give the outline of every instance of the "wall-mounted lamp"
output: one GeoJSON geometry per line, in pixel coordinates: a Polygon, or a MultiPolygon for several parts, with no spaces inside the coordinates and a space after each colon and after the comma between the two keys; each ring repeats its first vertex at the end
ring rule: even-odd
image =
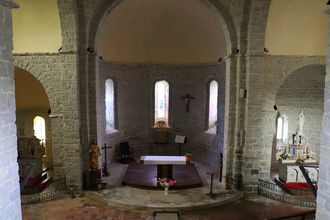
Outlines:
{"type": "Polygon", "coordinates": [[[103,60],[103,57],[101,56],[98,57],[100,58],[98,59],[103,60]]]}
{"type": "Polygon", "coordinates": [[[268,53],[269,51],[265,46],[264,51],[264,52],[268,53]]]}
{"type": "Polygon", "coordinates": [[[88,53],[93,53],[94,51],[95,50],[91,47],[88,47],[87,50],[88,53]]]}
{"type": "Polygon", "coordinates": [[[234,48],[232,51],[232,55],[238,55],[239,53],[239,49],[238,48],[234,48]]]}

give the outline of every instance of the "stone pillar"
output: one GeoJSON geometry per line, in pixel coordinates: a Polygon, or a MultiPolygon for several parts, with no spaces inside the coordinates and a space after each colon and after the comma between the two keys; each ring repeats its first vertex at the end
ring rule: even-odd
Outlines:
{"type": "Polygon", "coordinates": [[[14,77],[12,51],[13,48],[12,43],[12,18],[11,9],[19,6],[10,0],[2,0],[0,3],[0,219],[22,219],[21,209],[20,192],[18,172],[17,155],[17,144],[16,127],[15,123],[16,119],[15,110],[15,100],[14,77]]]}
{"type": "MultiPolygon", "coordinates": [[[[328,44],[326,66],[325,90],[324,99],[324,111],[322,129],[321,139],[320,158],[320,174],[318,183],[317,206],[317,210],[316,219],[322,220],[325,219],[330,219],[330,162],[329,157],[330,159],[330,68],[330,44],[329,46],[330,38],[330,26],[328,26],[328,44]]],[[[330,7],[328,4],[325,13],[329,16],[330,14],[330,7]]]]}
{"type": "Polygon", "coordinates": [[[49,116],[51,121],[52,139],[53,143],[57,143],[53,146],[52,150],[52,154],[56,156],[54,157],[53,158],[53,167],[54,175],[55,179],[62,177],[66,175],[65,170],[65,163],[63,154],[65,154],[65,149],[63,143],[63,115],[59,114],[52,114],[49,116]]]}

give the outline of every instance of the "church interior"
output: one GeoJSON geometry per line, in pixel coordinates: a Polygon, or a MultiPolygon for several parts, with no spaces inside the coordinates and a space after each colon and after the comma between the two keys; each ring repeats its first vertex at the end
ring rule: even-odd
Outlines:
{"type": "Polygon", "coordinates": [[[329,29],[330,1],[322,0],[102,0],[0,0],[0,219],[244,219],[330,219],[330,115],[329,44],[329,29]]]}

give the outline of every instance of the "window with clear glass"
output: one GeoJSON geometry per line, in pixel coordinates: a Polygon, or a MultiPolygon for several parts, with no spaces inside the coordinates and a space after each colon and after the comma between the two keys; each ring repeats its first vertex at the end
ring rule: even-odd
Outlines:
{"type": "Polygon", "coordinates": [[[108,79],[105,83],[105,107],[106,125],[106,132],[109,133],[115,131],[115,115],[114,117],[115,111],[115,107],[114,96],[115,94],[114,89],[114,82],[112,79],[108,79]]]}
{"type": "Polygon", "coordinates": [[[276,143],[277,148],[281,148],[283,145],[287,143],[288,135],[288,123],[287,116],[283,115],[281,115],[281,116],[277,118],[277,129],[276,133],[277,145],[276,143]]]}
{"type": "Polygon", "coordinates": [[[46,140],[46,135],[45,122],[44,118],[40,117],[41,116],[36,116],[33,121],[34,136],[36,136],[39,140],[40,138],[40,144],[43,145],[45,144],[46,140]]]}
{"type": "Polygon", "coordinates": [[[216,128],[218,112],[218,83],[214,80],[212,80],[209,85],[209,106],[208,111],[209,109],[208,116],[208,129],[213,131],[214,133],[216,132],[216,128]]]}
{"type": "Polygon", "coordinates": [[[169,105],[169,85],[167,81],[163,80],[161,81],[157,81],[155,84],[155,124],[160,121],[164,121],[166,124],[167,127],[168,125],[169,105]]]}

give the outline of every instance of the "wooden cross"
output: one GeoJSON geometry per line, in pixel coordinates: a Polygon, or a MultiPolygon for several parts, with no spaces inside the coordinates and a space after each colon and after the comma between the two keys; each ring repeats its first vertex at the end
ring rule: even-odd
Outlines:
{"type": "Polygon", "coordinates": [[[180,97],[185,100],[186,104],[186,112],[189,112],[189,108],[190,100],[195,98],[193,97],[188,94],[184,95],[186,96],[180,97]]]}
{"type": "Polygon", "coordinates": [[[104,164],[102,172],[103,172],[103,176],[108,176],[111,174],[108,172],[107,165],[107,158],[106,149],[108,148],[112,148],[112,146],[108,147],[107,148],[106,143],[104,143],[104,147],[100,148],[103,149],[104,149],[104,155],[105,157],[104,164]]]}

